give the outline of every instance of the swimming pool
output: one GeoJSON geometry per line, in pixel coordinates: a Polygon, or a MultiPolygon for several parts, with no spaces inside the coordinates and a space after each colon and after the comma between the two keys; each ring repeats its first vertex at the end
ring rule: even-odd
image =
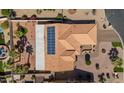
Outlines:
{"type": "Polygon", "coordinates": [[[1,26],[0,29],[0,33],[3,33],[3,30],[1,26]]]}
{"type": "Polygon", "coordinates": [[[8,47],[4,45],[0,45],[0,59],[4,59],[4,58],[8,57],[9,53],[8,51],[9,51],[8,47]]]}

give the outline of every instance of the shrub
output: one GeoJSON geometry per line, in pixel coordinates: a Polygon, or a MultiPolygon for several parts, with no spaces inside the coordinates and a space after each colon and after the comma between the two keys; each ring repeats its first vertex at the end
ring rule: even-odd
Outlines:
{"type": "Polygon", "coordinates": [[[20,75],[21,80],[25,78],[25,75],[23,74],[20,75]]]}
{"type": "Polygon", "coordinates": [[[22,15],[22,19],[24,20],[28,18],[28,16],[26,15],[22,15]]]}
{"type": "Polygon", "coordinates": [[[104,24],[103,23],[103,28],[106,29],[106,25],[104,24]]]}
{"type": "Polygon", "coordinates": [[[9,27],[9,22],[7,21],[3,21],[5,22],[1,23],[1,27],[4,29],[8,29],[9,27]]]}
{"type": "Polygon", "coordinates": [[[31,78],[33,80],[37,77],[33,74],[31,78]]]}
{"type": "Polygon", "coordinates": [[[99,64],[97,62],[95,65],[97,70],[100,69],[99,64]]]}
{"type": "Polygon", "coordinates": [[[92,9],[92,14],[95,15],[96,15],[96,9],[92,9]]]}
{"type": "Polygon", "coordinates": [[[12,58],[9,58],[7,61],[7,65],[12,65],[14,63],[12,58]]]}
{"type": "Polygon", "coordinates": [[[86,65],[90,65],[91,63],[91,61],[89,59],[87,62],[86,60],[86,65]]]}
{"type": "Polygon", "coordinates": [[[20,65],[16,67],[15,72],[15,73],[20,74],[28,73],[29,67],[30,66],[24,65],[26,66],[22,65],[20,65]]]}
{"type": "Polygon", "coordinates": [[[102,49],[102,53],[106,53],[106,50],[104,49],[102,49]]]}
{"type": "Polygon", "coordinates": [[[60,13],[59,12],[56,18],[58,20],[59,20],[63,19],[63,15],[60,13]]]}
{"type": "Polygon", "coordinates": [[[8,40],[6,44],[8,47],[10,44],[10,40],[8,40]]]}

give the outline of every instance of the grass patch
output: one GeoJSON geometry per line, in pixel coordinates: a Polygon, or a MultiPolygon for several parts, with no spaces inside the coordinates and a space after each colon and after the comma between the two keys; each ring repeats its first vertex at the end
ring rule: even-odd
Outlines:
{"type": "Polygon", "coordinates": [[[123,49],[122,43],[120,42],[112,42],[112,45],[114,48],[119,47],[123,49]]]}
{"type": "Polygon", "coordinates": [[[3,33],[0,33],[0,44],[5,44],[5,40],[3,38],[3,33]]]}
{"type": "Polygon", "coordinates": [[[4,40],[2,38],[0,41],[0,44],[5,44],[4,40]]]}
{"type": "Polygon", "coordinates": [[[4,72],[4,65],[2,61],[0,61],[0,72],[4,72]]]}
{"type": "Polygon", "coordinates": [[[123,63],[123,59],[118,57],[114,62],[113,60],[113,64],[116,66],[122,66],[123,63]]]}
{"type": "Polygon", "coordinates": [[[3,21],[5,22],[1,23],[1,27],[4,29],[8,29],[9,27],[9,22],[7,21],[3,21]]]}
{"type": "Polygon", "coordinates": [[[114,69],[114,72],[123,72],[123,67],[114,67],[113,71],[114,69]]]}
{"type": "Polygon", "coordinates": [[[3,16],[8,16],[6,17],[10,16],[11,12],[11,9],[3,9],[2,8],[1,13],[3,16]]]}

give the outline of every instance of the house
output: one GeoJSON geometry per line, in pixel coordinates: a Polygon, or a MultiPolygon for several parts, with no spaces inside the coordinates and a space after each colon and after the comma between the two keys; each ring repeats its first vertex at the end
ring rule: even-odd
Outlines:
{"type": "Polygon", "coordinates": [[[96,46],[97,42],[97,25],[95,24],[70,24],[58,23],[55,23],[51,24],[37,24],[36,27],[36,70],[46,70],[55,72],[70,71],[74,69],[75,65],[75,56],[80,54],[85,51],[93,52],[93,47],[96,46]]]}

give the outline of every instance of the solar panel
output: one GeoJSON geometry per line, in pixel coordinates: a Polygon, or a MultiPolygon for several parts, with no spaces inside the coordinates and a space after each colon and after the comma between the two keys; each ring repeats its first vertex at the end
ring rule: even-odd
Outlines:
{"type": "Polygon", "coordinates": [[[47,30],[47,53],[50,54],[55,54],[55,27],[48,27],[47,30]]]}

